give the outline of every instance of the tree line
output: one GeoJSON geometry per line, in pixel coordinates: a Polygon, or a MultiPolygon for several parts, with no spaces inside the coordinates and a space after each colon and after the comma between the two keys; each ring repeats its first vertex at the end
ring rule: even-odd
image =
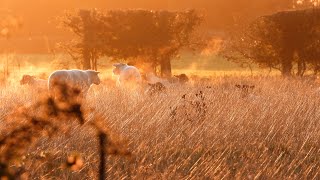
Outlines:
{"type": "Polygon", "coordinates": [[[82,69],[97,69],[97,61],[100,57],[105,56],[117,61],[129,61],[135,63],[150,63],[155,72],[158,67],[162,76],[171,76],[171,60],[178,55],[182,49],[196,50],[202,46],[201,38],[196,38],[196,31],[203,20],[203,16],[194,10],[180,11],[162,11],[140,10],[112,10],[103,12],[94,9],[92,10],[79,10],[81,11],[66,14],[62,21],[64,26],[70,29],[77,36],[73,41],[63,45],[63,48],[72,56],[74,60],[79,61],[82,65],[82,69]]]}
{"type": "MultiPolygon", "coordinates": [[[[115,61],[126,61],[134,64],[147,63],[151,64],[152,68],[156,74],[157,70],[161,76],[167,77],[171,76],[171,61],[181,53],[181,50],[187,49],[193,51],[200,50],[206,47],[206,41],[210,38],[197,35],[200,26],[204,20],[204,16],[195,10],[179,11],[126,10],[120,10],[100,11],[94,9],[90,10],[82,10],[72,13],[68,13],[63,17],[62,22],[64,26],[72,31],[77,36],[74,40],[61,46],[70,54],[73,59],[81,64],[83,69],[97,69],[97,60],[102,56],[108,57],[115,61]]],[[[282,75],[287,76],[295,75],[300,76],[305,75],[307,71],[312,70],[316,75],[320,69],[320,51],[317,49],[320,42],[320,20],[320,12],[317,1],[292,1],[293,5],[296,6],[296,10],[284,11],[250,20],[247,22],[243,19],[234,23],[233,27],[227,31],[220,53],[225,58],[230,61],[237,63],[244,67],[251,67],[254,65],[264,68],[275,69],[281,71],[282,75]]]]}

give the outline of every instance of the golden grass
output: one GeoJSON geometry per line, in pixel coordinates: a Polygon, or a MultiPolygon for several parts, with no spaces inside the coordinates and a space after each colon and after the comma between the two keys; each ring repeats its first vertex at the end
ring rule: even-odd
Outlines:
{"type": "MultiPolygon", "coordinates": [[[[168,88],[167,92],[152,96],[138,95],[103,86],[94,87],[82,108],[89,109],[85,115],[86,123],[81,126],[71,122],[72,128],[68,134],[58,134],[52,138],[44,137],[28,148],[27,153],[21,160],[17,161],[24,170],[23,175],[31,179],[96,179],[99,164],[98,143],[95,138],[95,132],[88,124],[96,119],[101,119],[100,123],[112,132],[112,139],[117,139],[128,146],[133,155],[130,159],[119,156],[108,156],[106,167],[106,171],[108,179],[235,179],[320,179],[320,171],[320,99],[319,84],[313,81],[290,79],[285,79],[278,77],[240,77],[230,76],[195,81],[187,85],[168,88]],[[74,172],[64,166],[67,158],[76,153],[83,164],[82,168],[74,172]],[[236,84],[255,85],[255,89],[247,93],[235,87],[236,84]]],[[[5,118],[16,112],[17,107],[36,102],[39,95],[29,90],[23,89],[13,86],[0,88],[0,136],[6,134],[5,118]]]]}

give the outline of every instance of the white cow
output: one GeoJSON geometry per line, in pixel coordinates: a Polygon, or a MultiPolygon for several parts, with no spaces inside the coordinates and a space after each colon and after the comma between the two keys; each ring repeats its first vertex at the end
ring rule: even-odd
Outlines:
{"type": "Polygon", "coordinates": [[[68,88],[68,90],[77,90],[78,92],[81,96],[82,97],[86,96],[87,93],[91,85],[94,84],[99,85],[100,83],[99,72],[92,70],[60,70],[53,72],[49,77],[48,83],[48,87],[51,94],[55,97],[57,97],[57,93],[65,93],[63,92],[62,92],[64,87],[68,88]]]}
{"type": "Polygon", "coordinates": [[[113,74],[118,76],[118,80],[117,81],[118,85],[130,86],[135,85],[133,86],[138,85],[140,84],[142,80],[141,75],[139,71],[136,67],[121,63],[117,63],[112,66],[116,67],[113,69],[113,74]]]}
{"type": "Polygon", "coordinates": [[[23,75],[22,79],[20,81],[20,85],[28,85],[33,88],[36,89],[46,89],[47,85],[47,80],[41,79],[39,79],[33,76],[29,75],[23,75]]]}

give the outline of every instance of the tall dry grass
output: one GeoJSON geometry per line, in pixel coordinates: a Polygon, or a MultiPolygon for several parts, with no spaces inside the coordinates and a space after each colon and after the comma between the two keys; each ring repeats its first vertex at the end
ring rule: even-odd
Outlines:
{"type": "MultiPolygon", "coordinates": [[[[117,153],[117,149],[107,149],[107,160],[105,164],[106,177],[112,179],[226,179],[320,179],[320,99],[319,82],[297,79],[284,79],[277,77],[229,77],[199,80],[191,84],[169,88],[166,93],[161,93],[151,96],[133,94],[104,86],[95,87],[83,105],[85,122],[82,126],[75,122],[68,122],[67,125],[73,127],[66,133],[59,133],[52,137],[44,136],[27,148],[26,153],[11,165],[23,168],[23,175],[31,179],[94,179],[98,177],[98,169],[100,160],[98,146],[100,142],[96,139],[96,131],[90,124],[95,123],[109,132],[108,138],[113,139],[116,145],[126,145],[132,154],[130,158],[119,156],[109,156],[117,153]],[[80,159],[82,163],[79,169],[71,169],[66,166],[66,160],[72,162],[76,159],[80,159]],[[235,87],[235,85],[254,85],[255,89],[247,91],[235,87]]],[[[15,87],[0,88],[0,133],[3,138],[7,133],[7,117],[16,112],[17,107],[37,102],[37,94],[30,91],[15,87]]],[[[33,113],[37,113],[38,109],[33,109],[33,113]]]]}

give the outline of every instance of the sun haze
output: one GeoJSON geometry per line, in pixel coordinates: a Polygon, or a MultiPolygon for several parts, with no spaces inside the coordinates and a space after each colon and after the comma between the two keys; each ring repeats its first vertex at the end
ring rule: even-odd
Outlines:
{"type": "Polygon", "coordinates": [[[0,0],[0,179],[224,179],[320,179],[320,79],[320,0],[0,0]]]}
{"type": "MultiPolygon", "coordinates": [[[[56,18],[61,15],[63,15],[64,10],[97,8],[102,9],[135,8],[161,10],[159,9],[180,10],[195,8],[206,13],[206,26],[212,31],[220,31],[224,29],[233,22],[234,18],[244,13],[255,15],[256,14],[263,14],[278,10],[285,9],[289,7],[287,3],[280,3],[277,1],[267,1],[257,2],[225,0],[139,0],[87,0],[30,0],[26,1],[16,0],[1,0],[0,14],[2,17],[9,14],[19,19],[24,27],[19,30],[17,35],[12,37],[12,42],[10,46],[15,49],[16,52],[29,53],[44,53],[48,51],[46,47],[47,40],[52,47],[55,43],[68,38],[65,32],[57,28],[56,18]]],[[[6,44],[3,39],[0,39],[0,47],[5,48],[6,44]]]]}

